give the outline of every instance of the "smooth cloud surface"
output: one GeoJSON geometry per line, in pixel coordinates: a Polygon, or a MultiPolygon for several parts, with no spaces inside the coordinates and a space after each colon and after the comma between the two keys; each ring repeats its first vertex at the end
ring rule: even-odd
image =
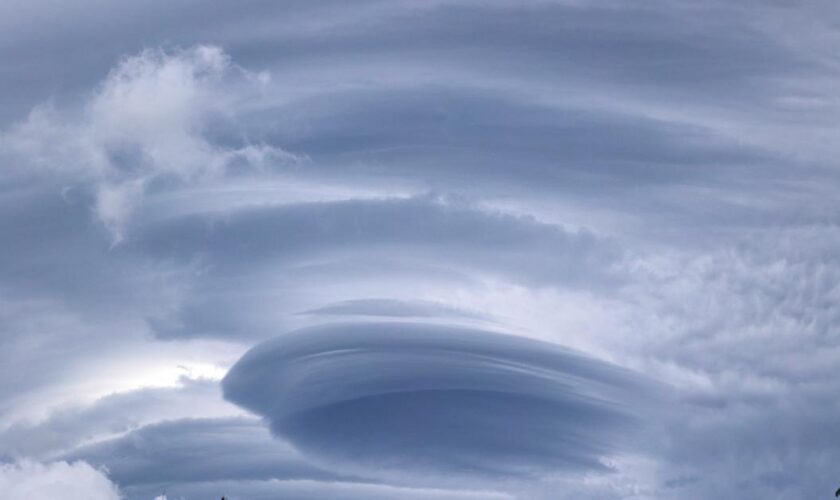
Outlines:
{"type": "Polygon", "coordinates": [[[554,471],[605,468],[600,460],[614,452],[631,423],[649,388],[633,374],[549,344],[483,331],[400,323],[363,323],[320,327],[289,334],[253,348],[231,370],[223,381],[226,398],[270,419],[272,431],[309,453],[328,459],[338,467],[368,466],[367,474],[433,473],[441,476],[482,475],[493,477],[554,471]]]}

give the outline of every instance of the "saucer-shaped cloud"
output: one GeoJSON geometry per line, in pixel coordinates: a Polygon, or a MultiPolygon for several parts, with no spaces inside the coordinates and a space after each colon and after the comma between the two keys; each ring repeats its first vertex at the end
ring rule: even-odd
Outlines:
{"type": "Polygon", "coordinates": [[[94,192],[96,215],[110,232],[115,242],[120,241],[134,210],[151,184],[175,180],[184,184],[196,183],[203,179],[220,177],[230,169],[286,162],[294,157],[277,148],[262,144],[237,143],[229,137],[225,146],[218,141],[226,122],[234,122],[242,102],[251,100],[268,80],[267,73],[253,74],[235,65],[220,47],[201,45],[172,51],[147,49],[136,55],[123,58],[88,97],[81,109],[63,109],[47,104],[33,108],[28,117],[7,131],[0,131],[0,153],[10,154],[14,162],[62,180],[70,186],[81,185],[94,192]]]}
{"type": "Polygon", "coordinates": [[[298,331],[264,343],[252,349],[234,366],[223,381],[225,398],[267,418],[274,433],[285,437],[307,454],[361,473],[395,476],[410,471],[450,476],[539,474],[548,471],[602,469],[604,457],[620,449],[631,423],[637,420],[634,405],[652,387],[633,373],[552,344],[485,331],[416,324],[374,323],[330,325],[298,331]]]}

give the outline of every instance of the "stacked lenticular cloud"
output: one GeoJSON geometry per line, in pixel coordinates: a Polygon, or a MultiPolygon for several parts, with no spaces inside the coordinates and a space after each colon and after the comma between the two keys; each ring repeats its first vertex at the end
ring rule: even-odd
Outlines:
{"type": "Polygon", "coordinates": [[[605,469],[601,459],[620,449],[622,432],[628,430],[641,410],[640,403],[650,400],[652,385],[628,371],[552,344],[488,331],[416,323],[369,322],[337,324],[306,329],[275,338],[252,349],[230,370],[223,383],[225,398],[269,419],[273,433],[289,440],[306,453],[361,474],[392,475],[407,471],[435,476],[508,476],[550,471],[605,469]]]}

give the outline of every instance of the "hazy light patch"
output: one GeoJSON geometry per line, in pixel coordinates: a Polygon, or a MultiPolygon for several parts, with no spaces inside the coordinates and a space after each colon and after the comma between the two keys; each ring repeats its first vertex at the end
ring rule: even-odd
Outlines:
{"type": "Polygon", "coordinates": [[[218,381],[246,348],[225,342],[202,341],[183,345],[171,343],[158,346],[150,344],[134,344],[99,361],[79,368],[72,379],[33,391],[20,398],[15,408],[0,420],[0,428],[22,421],[35,422],[45,420],[53,411],[91,404],[103,397],[145,389],[162,388],[181,388],[187,381],[204,380],[218,381]]]}
{"type": "Polygon", "coordinates": [[[94,400],[112,393],[127,392],[147,388],[168,388],[181,387],[183,379],[198,379],[221,380],[227,371],[227,367],[204,362],[188,361],[177,361],[157,362],[146,360],[128,359],[118,363],[101,366],[97,371],[98,375],[79,385],[77,389],[78,393],[89,400],[94,400]]]}
{"type": "Polygon", "coordinates": [[[0,150],[35,170],[64,179],[71,185],[80,184],[92,192],[94,213],[111,234],[114,244],[121,242],[134,212],[138,209],[150,184],[164,181],[189,184],[220,177],[229,171],[295,163],[298,157],[274,146],[248,143],[236,148],[217,144],[206,132],[213,122],[234,120],[239,103],[255,95],[260,87],[268,83],[267,74],[250,73],[233,64],[230,58],[219,46],[201,45],[168,52],[162,49],[147,49],[136,55],[125,57],[113,68],[87,100],[82,110],[63,110],[49,104],[36,107],[25,120],[0,136],[0,150]]]}

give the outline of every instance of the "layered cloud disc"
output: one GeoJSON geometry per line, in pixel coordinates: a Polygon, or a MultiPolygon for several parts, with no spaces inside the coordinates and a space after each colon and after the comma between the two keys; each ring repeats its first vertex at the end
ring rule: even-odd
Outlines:
{"type": "Polygon", "coordinates": [[[528,475],[556,471],[604,469],[603,458],[619,450],[637,416],[642,401],[648,401],[653,386],[628,371],[548,343],[486,331],[406,323],[357,323],[331,325],[302,330],[265,342],[252,349],[230,370],[223,383],[225,398],[267,418],[274,433],[283,436],[307,454],[357,471],[375,475],[410,471],[450,477],[481,475],[528,475]]]}

